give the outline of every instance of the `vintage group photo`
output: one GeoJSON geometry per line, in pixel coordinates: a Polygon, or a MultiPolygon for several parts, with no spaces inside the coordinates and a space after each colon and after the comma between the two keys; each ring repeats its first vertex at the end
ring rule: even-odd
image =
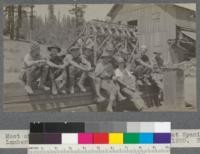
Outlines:
{"type": "Polygon", "coordinates": [[[193,112],[197,110],[196,97],[196,3],[176,3],[172,4],[148,3],[96,4],[78,4],[47,4],[37,5],[20,4],[4,5],[3,10],[3,45],[4,67],[4,101],[3,108],[4,112],[171,112],[193,112]]]}

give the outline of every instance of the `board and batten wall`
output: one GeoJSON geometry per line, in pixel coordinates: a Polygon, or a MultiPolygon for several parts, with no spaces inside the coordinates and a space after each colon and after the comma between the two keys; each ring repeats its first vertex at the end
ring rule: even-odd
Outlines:
{"type": "Polygon", "coordinates": [[[192,13],[189,10],[175,6],[176,5],[164,4],[124,4],[117,14],[113,17],[112,22],[116,23],[121,22],[121,24],[127,24],[127,22],[133,20],[137,20],[138,22],[138,32],[139,44],[141,45],[145,44],[148,47],[149,51],[148,53],[150,57],[153,57],[153,53],[154,51],[158,51],[162,52],[162,55],[165,61],[165,63],[171,63],[171,58],[169,52],[169,47],[167,41],[169,39],[175,39],[176,37],[176,25],[181,25],[184,27],[195,29],[195,23],[188,15],[192,13]]]}

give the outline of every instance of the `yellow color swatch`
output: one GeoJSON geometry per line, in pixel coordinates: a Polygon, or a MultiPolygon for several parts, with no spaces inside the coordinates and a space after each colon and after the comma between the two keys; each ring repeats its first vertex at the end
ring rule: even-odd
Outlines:
{"type": "Polygon", "coordinates": [[[109,133],[109,144],[123,144],[123,133],[109,133]]]}

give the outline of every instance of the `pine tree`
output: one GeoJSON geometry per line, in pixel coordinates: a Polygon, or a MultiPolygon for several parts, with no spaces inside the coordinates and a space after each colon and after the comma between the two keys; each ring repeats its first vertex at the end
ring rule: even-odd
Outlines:
{"type": "Polygon", "coordinates": [[[54,24],[56,21],[56,17],[54,13],[54,6],[55,5],[52,4],[48,5],[48,16],[50,24],[54,24]]]}
{"type": "Polygon", "coordinates": [[[16,34],[16,39],[18,40],[20,37],[20,29],[22,25],[22,6],[20,5],[18,5],[17,10],[18,14],[17,19],[16,34]]]}

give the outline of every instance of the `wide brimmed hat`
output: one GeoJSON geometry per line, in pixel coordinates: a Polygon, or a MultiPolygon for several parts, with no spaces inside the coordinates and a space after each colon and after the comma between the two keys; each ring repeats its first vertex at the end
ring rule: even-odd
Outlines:
{"type": "Polygon", "coordinates": [[[80,47],[77,45],[75,45],[71,47],[69,51],[71,53],[75,51],[79,51],[80,47]]]}
{"type": "Polygon", "coordinates": [[[48,51],[51,51],[51,49],[57,49],[58,52],[61,52],[61,48],[57,45],[54,45],[47,47],[48,51]]]}

